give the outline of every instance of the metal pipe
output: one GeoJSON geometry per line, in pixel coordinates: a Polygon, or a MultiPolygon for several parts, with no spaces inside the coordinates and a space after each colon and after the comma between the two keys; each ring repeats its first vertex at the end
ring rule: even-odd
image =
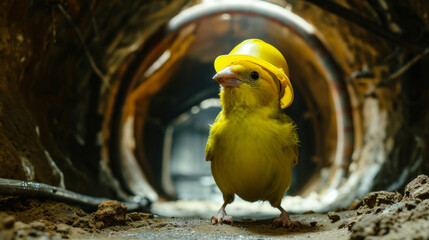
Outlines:
{"type": "MultiPolygon", "coordinates": [[[[98,205],[103,202],[111,199],[85,195],[61,188],[54,186],[42,183],[0,178],[0,195],[13,196],[23,196],[64,202],[73,205],[77,205],[81,207],[85,210],[93,210],[97,209],[98,205]]],[[[127,201],[121,202],[128,207],[128,211],[139,211],[148,210],[151,204],[151,202],[146,198],[142,198],[132,201],[127,201]]]]}

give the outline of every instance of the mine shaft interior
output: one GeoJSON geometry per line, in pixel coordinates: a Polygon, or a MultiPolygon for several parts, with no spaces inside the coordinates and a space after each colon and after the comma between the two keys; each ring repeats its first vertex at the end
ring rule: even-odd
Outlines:
{"type": "Polygon", "coordinates": [[[364,0],[330,1],[311,0],[235,1],[214,0],[110,1],[53,0],[27,1],[7,0],[0,4],[0,219],[0,239],[57,238],[133,239],[246,238],[288,237],[318,239],[376,239],[427,239],[429,224],[429,84],[427,67],[429,63],[429,4],[425,1],[364,0]],[[217,56],[226,54],[245,39],[261,39],[277,48],[287,61],[294,93],[293,104],[282,111],[291,117],[296,125],[299,138],[299,163],[293,168],[291,185],[282,200],[282,206],[301,227],[271,229],[271,221],[281,213],[265,201],[251,203],[237,197],[226,209],[235,221],[230,225],[213,225],[210,220],[223,203],[223,197],[212,175],[210,162],[205,160],[205,151],[210,129],[222,107],[219,97],[220,85],[213,78],[216,72],[213,64],[217,56]],[[408,229],[416,229],[410,237],[408,229]]]}

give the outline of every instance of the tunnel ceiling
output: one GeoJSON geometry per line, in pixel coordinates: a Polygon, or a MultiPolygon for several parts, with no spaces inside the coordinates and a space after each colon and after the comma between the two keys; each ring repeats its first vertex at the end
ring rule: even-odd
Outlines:
{"type": "MultiPolygon", "coordinates": [[[[143,53],[152,53],[143,59],[156,59],[165,49],[151,48],[173,40],[162,38],[167,22],[183,10],[199,3],[198,1],[112,1],[108,2],[71,0],[57,1],[11,1],[3,1],[0,7],[0,100],[0,158],[0,177],[41,182],[92,195],[125,198],[129,191],[117,176],[118,156],[112,149],[119,144],[120,134],[112,126],[122,119],[114,110],[125,104],[124,99],[130,86],[125,84],[141,69],[147,69],[151,62],[139,61],[143,53]]],[[[340,176],[325,176],[338,189],[358,186],[356,193],[361,195],[372,189],[396,190],[418,173],[429,171],[427,146],[429,130],[428,92],[427,53],[429,22],[428,18],[429,4],[423,0],[401,2],[393,1],[330,1],[326,4],[309,0],[305,1],[274,1],[283,8],[290,9],[315,27],[318,35],[338,65],[348,98],[353,124],[353,145],[348,163],[334,166],[342,171],[340,176]],[[368,29],[368,24],[375,26],[368,29]]],[[[316,141],[331,141],[322,136],[316,141]]],[[[208,62],[210,57],[198,56],[208,62]]],[[[210,47],[209,41],[201,47],[210,47]]],[[[322,96],[315,94],[314,100],[322,96]]]]}

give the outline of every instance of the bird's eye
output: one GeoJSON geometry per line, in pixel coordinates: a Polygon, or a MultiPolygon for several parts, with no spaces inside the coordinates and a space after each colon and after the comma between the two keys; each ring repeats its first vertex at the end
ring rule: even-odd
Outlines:
{"type": "Polygon", "coordinates": [[[259,76],[258,72],[254,71],[251,73],[251,77],[253,80],[257,80],[259,77],[259,76]]]}

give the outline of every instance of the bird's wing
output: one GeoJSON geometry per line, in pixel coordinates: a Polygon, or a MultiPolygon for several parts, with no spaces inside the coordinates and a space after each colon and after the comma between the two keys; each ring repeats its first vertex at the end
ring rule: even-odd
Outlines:
{"type": "Polygon", "coordinates": [[[293,166],[294,166],[298,163],[299,149],[298,150],[299,145],[299,141],[298,136],[296,130],[296,126],[293,121],[288,115],[283,112],[280,116],[280,122],[285,125],[282,126],[287,126],[288,129],[290,133],[290,138],[291,142],[289,141],[284,145],[285,149],[288,148],[292,151],[291,160],[293,166]]]}
{"type": "MultiPolygon", "coordinates": [[[[205,157],[206,161],[211,161],[213,158],[213,145],[214,143],[212,134],[210,134],[208,139],[205,151],[205,157]]],[[[215,124],[221,119],[222,115],[222,110],[217,116],[213,124],[213,125],[215,124]]]]}

